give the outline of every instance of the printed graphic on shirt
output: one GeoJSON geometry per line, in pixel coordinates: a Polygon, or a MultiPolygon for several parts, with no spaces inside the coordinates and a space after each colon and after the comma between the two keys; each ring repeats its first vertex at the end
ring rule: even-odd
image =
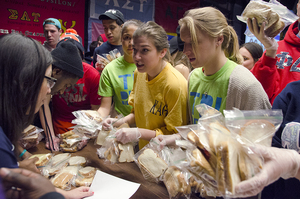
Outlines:
{"type": "Polygon", "coordinates": [[[83,94],[84,83],[82,84],[77,84],[73,86],[66,88],[65,92],[61,95],[59,97],[64,99],[68,105],[73,103],[76,102],[81,102],[86,100],[87,94],[83,94]]]}
{"type": "Polygon", "coordinates": [[[149,112],[157,116],[162,116],[166,117],[168,114],[168,106],[163,103],[159,101],[155,100],[155,101],[149,112]]]}
{"type": "Polygon", "coordinates": [[[300,58],[298,58],[293,64],[293,57],[289,55],[289,52],[282,52],[279,54],[277,54],[277,56],[279,59],[276,64],[276,65],[278,69],[284,69],[286,67],[290,67],[291,65],[290,72],[300,72],[300,68],[298,67],[300,63],[300,58]]]}
{"type": "Polygon", "coordinates": [[[295,122],[291,122],[287,124],[286,125],[284,129],[283,129],[281,137],[282,143],[282,145],[284,148],[296,150],[299,154],[300,152],[299,141],[300,123],[295,122]]]}
{"type": "MultiPolygon", "coordinates": [[[[123,106],[124,105],[128,105],[128,99],[131,92],[131,90],[128,91],[129,88],[128,83],[128,78],[132,78],[133,79],[134,74],[125,74],[123,75],[119,75],[118,78],[120,78],[123,83],[123,91],[120,91],[120,94],[123,106]]],[[[132,87],[132,86],[133,85],[129,86],[132,87]]]]}
{"type": "Polygon", "coordinates": [[[192,108],[192,114],[193,124],[197,124],[199,119],[201,116],[198,112],[196,108],[197,105],[203,103],[212,107],[218,110],[219,111],[222,104],[222,98],[218,97],[215,98],[205,93],[203,94],[195,92],[190,92],[190,99],[193,99],[192,108]],[[201,95],[201,99],[200,97],[201,95]]]}

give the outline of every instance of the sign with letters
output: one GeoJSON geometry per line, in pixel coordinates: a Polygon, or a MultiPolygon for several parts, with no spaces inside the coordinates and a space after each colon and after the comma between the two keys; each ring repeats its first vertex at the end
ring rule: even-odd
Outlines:
{"type": "Polygon", "coordinates": [[[60,21],[63,32],[69,28],[74,28],[81,37],[84,38],[84,23],[85,1],[81,0],[2,0],[0,8],[1,17],[0,24],[0,35],[5,34],[16,33],[20,33],[33,38],[43,43],[45,39],[43,31],[43,21],[48,18],[55,18],[60,21]]]}

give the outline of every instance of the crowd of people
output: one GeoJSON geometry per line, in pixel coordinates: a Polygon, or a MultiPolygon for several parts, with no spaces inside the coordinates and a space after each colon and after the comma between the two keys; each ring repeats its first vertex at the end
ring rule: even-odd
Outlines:
{"type": "MultiPolygon", "coordinates": [[[[111,9],[99,16],[104,28],[104,34],[99,35],[98,40],[91,43],[89,55],[82,46],[82,39],[74,29],[68,29],[63,33],[60,22],[54,18],[46,19],[43,23],[46,42],[42,45],[33,39],[19,34],[8,34],[0,37],[0,80],[1,84],[0,113],[0,176],[2,180],[0,195],[5,194],[7,198],[81,198],[93,195],[86,186],[68,191],[54,188],[48,179],[41,178],[35,165],[36,159],[27,160],[31,154],[19,145],[18,140],[24,129],[31,123],[44,128],[47,148],[52,151],[59,151],[59,135],[69,131],[75,118],[72,112],[79,110],[96,110],[105,119],[102,125],[105,130],[128,123],[131,128],[121,128],[116,133],[116,139],[124,144],[138,141],[140,150],[153,138],[157,137],[162,146],[174,144],[176,140],[181,139],[175,127],[198,123],[200,116],[195,106],[204,103],[221,112],[235,108],[243,110],[281,109],[283,113],[283,122],[273,138],[272,147],[253,146],[253,151],[264,157],[264,166],[260,173],[236,186],[236,194],[240,197],[250,197],[261,193],[262,198],[297,198],[300,193],[300,157],[299,132],[287,124],[293,123],[300,128],[300,121],[297,92],[300,84],[299,57],[300,39],[299,20],[290,25],[283,40],[278,42],[264,34],[264,22],[260,27],[255,18],[247,20],[248,28],[262,44],[266,50],[256,43],[246,43],[240,46],[238,36],[233,27],[229,25],[225,16],[217,9],[210,7],[189,9],[178,22],[177,35],[168,42],[168,36],[163,27],[152,21],[144,22],[134,19],[126,20],[120,11],[111,9]],[[104,56],[116,48],[122,54],[106,65],[100,73],[95,67],[98,55],[104,56]],[[124,116],[121,120],[114,117],[120,114],[124,116]]],[[[300,0],[297,5],[297,13],[300,17],[300,0]]]]}

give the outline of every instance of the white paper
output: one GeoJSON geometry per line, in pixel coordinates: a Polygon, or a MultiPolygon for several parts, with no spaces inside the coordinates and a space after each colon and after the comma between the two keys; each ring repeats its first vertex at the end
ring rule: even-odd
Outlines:
{"type": "Polygon", "coordinates": [[[132,182],[125,180],[122,179],[97,170],[96,174],[90,188],[90,191],[94,192],[94,195],[90,197],[87,198],[92,199],[99,199],[103,198],[116,199],[127,199],[131,197],[137,190],[139,188],[140,184],[132,182]]]}

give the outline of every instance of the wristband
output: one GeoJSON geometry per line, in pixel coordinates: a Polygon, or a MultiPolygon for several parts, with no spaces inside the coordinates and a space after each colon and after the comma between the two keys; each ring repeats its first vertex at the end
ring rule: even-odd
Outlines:
{"type": "Polygon", "coordinates": [[[25,154],[27,150],[25,148],[23,151],[19,156],[20,158],[25,154]]]}

